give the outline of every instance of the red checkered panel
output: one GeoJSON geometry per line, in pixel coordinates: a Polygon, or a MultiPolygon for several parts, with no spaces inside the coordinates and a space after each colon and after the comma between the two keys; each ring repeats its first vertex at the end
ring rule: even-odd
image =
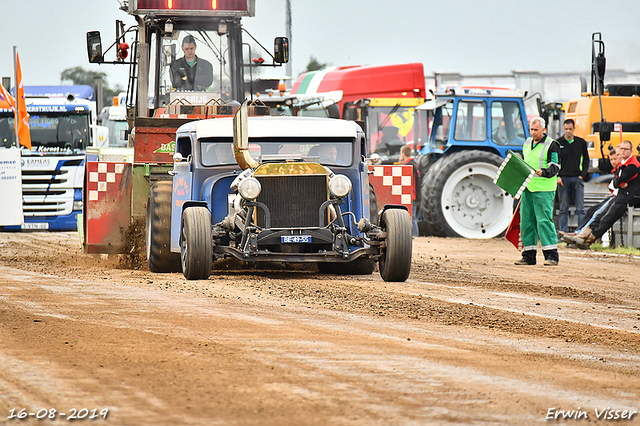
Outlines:
{"type": "Polygon", "coordinates": [[[410,215],[412,211],[412,193],[413,167],[410,165],[369,165],[369,171],[374,173],[369,173],[369,180],[375,189],[378,207],[381,208],[387,204],[401,204],[407,206],[410,215]]]}
{"type": "Polygon", "coordinates": [[[122,176],[126,163],[102,162],[87,162],[87,201],[91,202],[103,199],[107,196],[107,188],[111,192],[119,187],[122,176]]]}
{"type": "Polygon", "coordinates": [[[85,245],[87,252],[110,253],[120,253],[126,243],[125,236],[131,221],[131,186],[132,168],[130,163],[108,162],[86,162],[85,213],[85,245]]]}

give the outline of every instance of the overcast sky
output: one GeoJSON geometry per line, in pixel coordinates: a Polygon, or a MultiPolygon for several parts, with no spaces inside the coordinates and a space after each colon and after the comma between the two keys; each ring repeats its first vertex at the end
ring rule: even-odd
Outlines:
{"type": "MultiPolygon", "coordinates": [[[[463,74],[506,74],[514,70],[549,72],[589,72],[591,57],[591,33],[600,31],[605,42],[608,69],[640,71],[640,0],[399,0],[292,0],[292,29],[291,58],[294,77],[304,70],[312,55],[322,62],[337,66],[350,65],[376,65],[422,61],[427,75],[437,72],[459,72],[463,74]]],[[[135,21],[119,9],[119,0],[3,0],[0,45],[0,76],[13,76],[12,46],[18,46],[25,85],[54,85],[60,83],[60,74],[64,69],[78,66],[107,73],[108,84],[126,87],[128,67],[88,64],[85,33],[92,30],[101,30],[103,43],[108,45],[115,36],[115,19],[122,19],[129,25],[135,21]]],[[[285,0],[256,0],[256,17],[244,19],[244,27],[266,46],[272,46],[274,37],[285,35],[285,0]]],[[[283,68],[271,72],[279,75],[285,74],[283,68]]]]}

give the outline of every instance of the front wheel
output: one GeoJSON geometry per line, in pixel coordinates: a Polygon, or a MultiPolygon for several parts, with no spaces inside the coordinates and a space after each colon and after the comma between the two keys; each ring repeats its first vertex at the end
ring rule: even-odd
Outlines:
{"type": "Polygon", "coordinates": [[[207,279],[210,275],[212,267],[213,257],[213,246],[211,228],[211,218],[209,210],[204,207],[191,207],[184,210],[182,217],[181,244],[181,257],[183,273],[186,279],[190,280],[207,279]]]}
{"type": "Polygon", "coordinates": [[[410,273],[412,253],[412,224],[411,219],[407,211],[402,209],[391,209],[385,211],[381,218],[382,228],[386,232],[387,236],[381,249],[379,264],[380,273],[384,281],[402,282],[406,281],[410,273]]]}

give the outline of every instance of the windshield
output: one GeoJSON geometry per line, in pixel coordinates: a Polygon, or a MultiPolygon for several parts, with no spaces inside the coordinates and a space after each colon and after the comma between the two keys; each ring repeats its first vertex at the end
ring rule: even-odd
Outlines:
{"type": "Polygon", "coordinates": [[[454,139],[458,140],[483,141],[487,140],[486,125],[486,103],[483,101],[467,100],[462,100],[458,102],[456,117],[456,122],[454,130],[454,139]]]}
{"type": "Polygon", "coordinates": [[[491,106],[492,134],[492,141],[499,145],[509,145],[522,146],[526,138],[525,131],[525,126],[518,102],[512,101],[494,101],[491,106]]]}
{"type": "MultiPolygon", "coordinates": [[[[197,29],[183,29],[175,31],[171,37],[160,37],[153,40],[151,48],[152,54],[150,74],[150,94],[155,93],[155,86],[157,82],[159,102],[158,106],[162,107],[172,103],[203,105],[214,100],[221,99],[228,103],[232,98],[231,79],[228,39],[226,34],[218,35],[217,31],[208,31],[197,29]],[[155,67],[158,67],[157,75],[155,67]]],[[[151,103],[154,97],[150,96],[151,103]]]]}
{"type": "Polygon", "coordinates": [[[122,138],[124,131],[128,130],[128,125],[127,121],[118,121],[107,119],[103,119],[103,125],[107,127],[109,131],[109,147],[128,147],[128,138],[122,138]]]}
{"type": "MultiPolygon", "coordinates": [[[[59,113],[50,113],[32,112],[29,121],[32,147],[32,151],[70,154],[84,153],[89,142],[89,115],[63,115],[59,113]]],[[[14,117],[9,115],[0,116],[0,140],[3,147],[11,147],[15,142],[14,117]]]]}
{"type": "Polygon", "coordinates": [[[427,110],[418,110],[414,107],[396,105],[392,107],[368,107],[367,120],[367,134],[369,135],[368,154],[374,152],[379,154],[383,163],[398,162],[401,146],[408,145],[415,149],[427,140],[428,130],[427,110]]]}
{"type": "MultiPolygon", "coordinates": [[[[254,139],[249,139],[249,151],[252,157],[259,162],[274,161],[301,160],[309,162],[317,162],[329,166],[347,166],[352,164],[353,141],[338,140],[300,139],[292,138],[277,141],[254,139]]],[[[235,165],[236,161],[233,152],[233,143],[229,140],[207,138],[201,141],[201,162],[204,166],[227,165],[235,165]]]]}
{"type": "Polygon", "coordinates": [[[451,118],[453,114],[453,101],[448,101],[446,104],[436,109],[434,116],[434,120],[432,134],[432,146],[440,148],[438,147],[444,146],[448,143],[449,129],[451,122],[451,118]]]}

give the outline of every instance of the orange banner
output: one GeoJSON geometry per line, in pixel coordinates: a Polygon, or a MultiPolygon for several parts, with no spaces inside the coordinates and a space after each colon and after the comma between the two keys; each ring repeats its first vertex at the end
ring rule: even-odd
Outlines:
{"type": "Polygon", "coordinates": [[[20,144],[31,150],[31,141],[29,125],[29,114],[27,113],[24,92],[24,88],[22,78],[19,56],[16,52],[17,68],[16,104],[17,103],[16,121],[17,125],[20,144]]]}
{"type": "Polygon", "coordinates": [[[9,109],[10,109],[15,112],[15,103],[14,99],[2,85],[0,85],[0,108],[9,109]]]}

